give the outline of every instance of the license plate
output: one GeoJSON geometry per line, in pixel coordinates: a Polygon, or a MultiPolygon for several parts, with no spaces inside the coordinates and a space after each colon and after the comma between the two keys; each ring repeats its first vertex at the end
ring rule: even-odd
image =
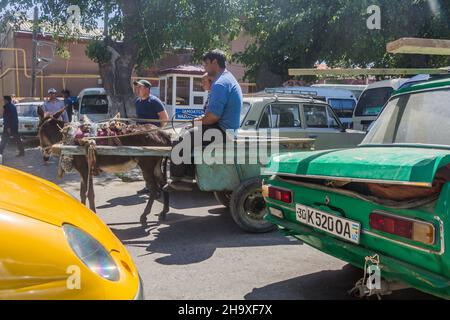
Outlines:
{"type": "Polygon", "coordinates": [[[360,240],[360,232],[361,226],[359,222],[357,222],[339,217],[302,205],[296,204],[296,217],[297,221],[328,233],[345,240],[358,244],[360,240]]]}

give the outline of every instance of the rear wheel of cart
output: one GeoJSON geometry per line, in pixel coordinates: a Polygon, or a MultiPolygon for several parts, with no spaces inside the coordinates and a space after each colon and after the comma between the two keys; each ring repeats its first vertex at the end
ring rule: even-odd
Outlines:
{"type": "Polygon", "coordinates": [[[228,208],[230,207],[231,198],[232,192],[214,192],[215,197],[218,202],[224,206],[228,208]]]}
{"type": "Polygon", "coordinates": [[[244,182],[232,193],[230,205],[230,212],[233,219],[240,227],[246,231],[253,233],[263,233],[273,231],[276,227],[275,225],[263,219],[266,212],[266,204],[262,195],[262,180],[259,178],[253,178],[244,182]]]}

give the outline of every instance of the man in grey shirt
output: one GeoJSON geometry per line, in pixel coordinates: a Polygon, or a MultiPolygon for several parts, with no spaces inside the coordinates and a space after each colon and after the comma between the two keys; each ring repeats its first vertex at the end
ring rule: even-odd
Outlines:
{"type": "MultiPolygon", "coordinates": [[[[64,102],[57,99],[56,96],[57,91],[53,88],[52,88],[48,90],[48,101],[47,101],[43,104],[43,108],[45,115],[52,115],[64,108],[65,106],[64,102]]],[[[65,111],[62,115],[59,120],[63,120],[65,122],[69,122],[67,111],[65,111]]]]}

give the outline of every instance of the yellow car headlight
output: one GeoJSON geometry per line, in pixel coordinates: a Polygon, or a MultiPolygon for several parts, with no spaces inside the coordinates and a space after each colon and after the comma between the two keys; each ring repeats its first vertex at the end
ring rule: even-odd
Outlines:
{"type": "Polygon", "coordinates": [[[112,281],[117,281],[120,279],[120,275],[118,267],[109,253],[98,241],[88,234],[80,229],[69,224],[64,224],[63,227],[64,234],[71,248],[82,262],[92,271],[103,278],[112,281]]]}

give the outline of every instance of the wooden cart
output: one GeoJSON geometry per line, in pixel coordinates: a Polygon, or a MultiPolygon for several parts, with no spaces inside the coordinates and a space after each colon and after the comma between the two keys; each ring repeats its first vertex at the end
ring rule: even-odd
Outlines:
{"type": "MultiPolygon", "coordinates": [[[[314,150],[314,139],[298,139],[284,138],[270,139],[265,141],[248,138],[233,141],[231,147],[226,148],[213,144],[204,150],[204,162],[195,165],[196,173],[196,182],[200,190],[204,191],[213,192],[220,203],[229,208],[233,219],[241,228],[249,232],[258,233],[271,231],[275,226],[262,219],[266,210],[261,188],[263,176],[262,169],[273,153],[285,153],[314,150]]],[[[98,155],[127,156],[137,157],[144,156],[171,157],[172,147],[138,147],[116,146],[97,146],[96,151],[98,155]]],[[[54,145],[55,152],[65,155],[86,155],[86,148],[79,146],[54,145]]],[[[202,151],[199,147],[195,152],[202,151]]]]}

